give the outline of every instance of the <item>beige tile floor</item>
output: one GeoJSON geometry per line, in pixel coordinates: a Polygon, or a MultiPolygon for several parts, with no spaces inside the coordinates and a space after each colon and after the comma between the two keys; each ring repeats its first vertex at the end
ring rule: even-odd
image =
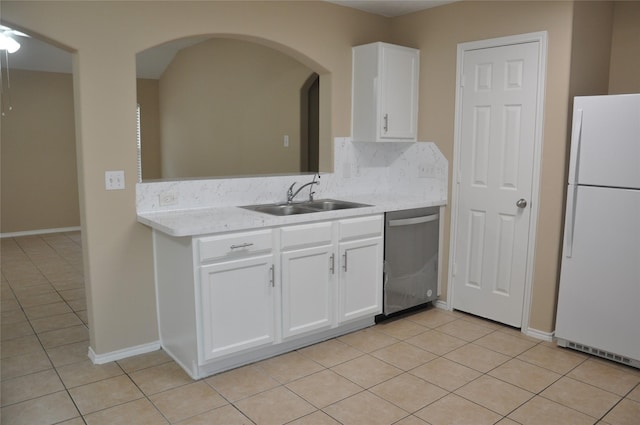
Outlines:
{"type": "Polygon", "coordinates": [[[2,239],[1,324],[1,424],[67,424],[171,424],[194,425],[274,424],[319,425],[327,424],[382,425],[583,424],[640,425],[640,371],[564,349],[523,336],[519,331],[467,315],[433,308],[328,341],[198,381],[191,380],[162,350],[96,367],[87,359],[88,331],[79,233],[2,239]]]}

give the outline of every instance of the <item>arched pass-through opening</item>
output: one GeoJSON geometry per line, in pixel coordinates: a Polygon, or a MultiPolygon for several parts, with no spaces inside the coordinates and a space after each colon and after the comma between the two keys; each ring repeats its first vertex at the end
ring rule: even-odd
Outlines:
{"type": "Polygon", "coordinates": [[[141,51],[136,55],[138,103],[140,107],[140,161],[143,181],[151,180],[239,176],[246,175],[295,174],[319,171],[320,165],[331,162],[321,156],[331,152],[330,98],[330,75],[315,62],[288,47],[254,37],[223,35],[203,35],[176,40],[141,51]]]}
{"type": "Polygon", "coordinates": [[[319,170],[319,132],[320,120],[319,89],[320,79],[318,74],[314,73],[306,81],[301,90],[300,103],[301,119],[300,128],[301,132],[300,137],[301,142],[300,157],[300,167],[302,172],[311,172],[319,170]]]}

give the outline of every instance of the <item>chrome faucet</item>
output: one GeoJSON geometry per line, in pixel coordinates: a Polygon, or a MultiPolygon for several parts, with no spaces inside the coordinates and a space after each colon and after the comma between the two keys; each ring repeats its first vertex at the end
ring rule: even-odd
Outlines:
{"type": "Polygon", "coordinates": [[[312,181],[303,185],[294,192],[293,193],[293,189],[296,184],[296,181],[290,186],[287,192],[287,202],[288,204],[292,203],[297,194],[303,189],[308,186],[310,186],[309,201],[313,201],[313,194],[316,193],[312,191],[312,188],[315,183],[319,185],[320,181],[316,181],[316,176],[319,180],[320,176],[318,172],[314,177],[312,181]]]}

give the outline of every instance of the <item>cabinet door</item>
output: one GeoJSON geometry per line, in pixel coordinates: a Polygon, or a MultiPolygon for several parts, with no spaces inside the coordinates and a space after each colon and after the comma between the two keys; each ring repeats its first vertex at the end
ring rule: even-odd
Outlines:
{"type": "Polygon", "coordinates": [[[339,243],[340,261],[340,271],[339,322],[343,322],[382,312],[382,277],[383,255],[383,237],[372,238],[339,243]]]}
{"type": "Polygon", "coordinates": [[[322,246],[285,252],[282,255],[282,309],[283,337],[285,338],[311,331],[330,327],[333,323],[333,278],[336,265],[332,246],[322,246]]]}
{"type": "Polygon", "coordinates": [[[202,328],[202,353],[205,360],[211,359],[243,350],[273,343],[275,336],[274,304],[275,292],[274,284],[273,255],[265,255],[256,257],[217,263],[201,267],[200,285],[202,328]]]}
{"type": "Polygon", "coordinates": [[[379,128],[378,133],[381,139],[401,139],[416,140],[417,134],[417,126],[419,55],[418,51],[398,46],[382,45],[381,62],[381,87],[379,128]]]}

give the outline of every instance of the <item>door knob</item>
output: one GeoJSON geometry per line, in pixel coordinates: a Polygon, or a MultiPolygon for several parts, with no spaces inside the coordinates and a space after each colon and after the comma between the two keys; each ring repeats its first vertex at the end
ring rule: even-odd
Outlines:
{"type": "Polygon", "coordinates": [[[524,208],[527,206],[527,202],[523,197],[516,202],[516,206],[519,208],[523,209],[524,208]]]}

